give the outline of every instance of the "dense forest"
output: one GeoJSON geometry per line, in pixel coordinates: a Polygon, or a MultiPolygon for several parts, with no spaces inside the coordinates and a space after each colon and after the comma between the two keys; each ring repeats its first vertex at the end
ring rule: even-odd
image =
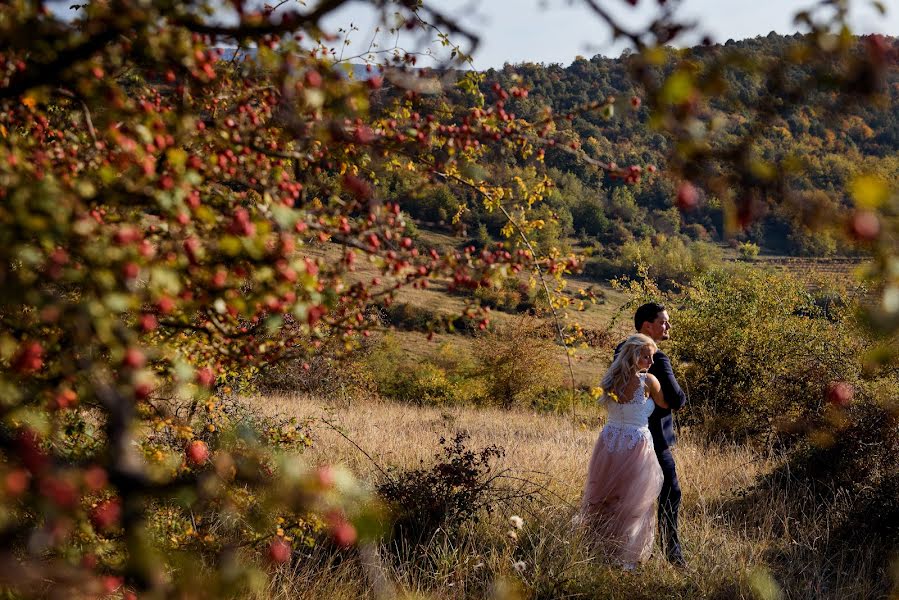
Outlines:
{"type": "MultiPolygon", "coordinates": [[[[768,253],[804,256],[830,256],[857,252],[846,239],[838,217],[852,207],[843,190],[858,172],[873,173],[894,182],[899,172],[899,117],[893,107],[899,100],[899,66],[896,39],[885,38],[886,78],[872,83],[859,77],[858,86],[884,86],[889,101],[840,108],[839,119],[809,107],[828,103],[825,97],[799,107],[782,97],[765,98],[771,81],[770,72],[789,62],[780,59],[797,50],[801,35],[783,36],[773,33],[764,37],[680,50],[667,47],[659,61],[659,77],[675,59],[695,64],[695,78],[721,91],[700,109],[702,120],[709,125],[703,134],[715,143],[746,136],[757,121],[759,105],[774,112],[772,123],[754,139],[760,170],[789,165],[792,170],[788,185],[793,201],[764,197],[747,228],[729,227],[727,212],[718,198],[701,190],[691,206],[678,206],[678,182],[664,173],[673,140],[650,121],[651,111],[640,103],[641,92],[630,75],[634,56],[579,58],[569,65],[523,63],[479,73],[475,78],[487,100],[495,100],[498,90],[519,89],[528,93],[510,95],[504,104],[506,112],[536,124],[546,118],[546,107],[569,118],[554,120],[554,136],[571,144],[547,148],[544,159],[555,188],[548,194],[544,211],[558,219],[539,236],[555,245],[570,240],[598,251],[590,263],[597,275],[614,275],[616,263],[630,264],[656,247],[665,246],[666,252],[701,253],[703,245],[687,244],[688,240],[753,245],[768,253]],[[603,162],[640,166],[643,176],[627,180],[582,161],[572,148],[603,162]],[[715,71],[711,64],[733,54],[733,68],[715,71]],[[831,215],[829,223],[814,219],[815,215],[831,215]]],[[[421,221],[448,224],[452,221],[476,239],[498,233],[504,218],[477,209],[475,202],[446,191],[424,198],[396,183],[396,190],[408,196],[402,207],[421,221]]],[[[466,105],[464,86],[458,84],[434,101],[445,110],[466,105]]],[[[816,76],[811,67],[805,70],[791,60],[781,76],[800,82],[816,76]]],[[[495,156],[496,164],[484,168],[515,169],[504,157],[495,156]]]]}

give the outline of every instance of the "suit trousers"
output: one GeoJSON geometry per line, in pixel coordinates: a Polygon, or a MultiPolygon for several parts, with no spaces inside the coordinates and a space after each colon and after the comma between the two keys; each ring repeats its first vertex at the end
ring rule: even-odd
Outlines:
{"type": "Polygon", "coordinates": [[[682,558],[682,553],[678,533],[678,513],[682,494],[677,475],[675,462],[670,449],[656,449],[656,454],[663,473],[664,479],[659,498],[658,507],[659,538],[665,555],[669,560],[682,558]]]}

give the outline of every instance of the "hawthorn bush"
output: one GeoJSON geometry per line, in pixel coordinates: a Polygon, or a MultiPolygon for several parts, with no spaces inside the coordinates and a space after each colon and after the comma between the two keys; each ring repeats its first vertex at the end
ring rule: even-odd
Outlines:
{"type": "MultiPolygon", "coordinates": [[[[0,361],[0,446],[3,480],[0,581],[18,593],[37,587],[75,595],[100,590],[171,596],[186,588],[216,597],[237,593],[253,582],[261,559],[284,563],[304,535],[310,512],[327,515],[324,527],[345,544],[366,535],[364,494],[345,474],[303,470],[290,455],[305,444],[301,425],[252,419],[232,402],[278,364],[315,364],[326,348],[351,352],[378,322],[369,305],[390,299],[400,287],[442,276],[470,289],[540,263],[551,276],[561,276],[569,264],[560,256],[538,257],[513,240],[504,246],[421,252],[398,205],[383,195],[378,183],[397,173],[423,193],[457,185],[486,208],[508,214],[510,231],[533,231],[527,214],[548,186],[527,125],[502,109],[509,92],[499,88],[489,102],[475,85],[469,86],[470,105],[439,112],[422,102],[414,76],[402,90],[376,74],[365,80],[349,80],[334,68],[337,58],[317,40],[320,20],[345,2],[253,10],[240,1],[221,4],[113,0],[71,6],[72,18],[61,18],[39,2],[19,1],[0,5],[0,361]],[[511,153],[522,161],[508,182],[472,168],[489,152],[511,153]],[[362,277],[356,267],[366,261],[379,275],[362,277]],[[323,258],[321,247],[337,249],[337,258],[323,258]],[[222,13],[231,13],[233,25],[221,24],[222,13]],[[223,44],[239,48],[226,57],[223,44]]],[[[400,20],[427,29],[424,17],[440,14],[405,2],[396,6],[400,20]]],[[[387,59],[401,73],[415,55],[400,53],[387,59]]]]}

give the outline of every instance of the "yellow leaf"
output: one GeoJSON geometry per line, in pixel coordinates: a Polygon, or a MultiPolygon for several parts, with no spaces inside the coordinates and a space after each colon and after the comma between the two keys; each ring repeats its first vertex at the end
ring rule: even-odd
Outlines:
{"type": "Polygon", "coordinates": [[[675,105],[684,102],[692,95],[694,90],[693,79],[690,73],[683,71],[675,71],[666,81],[662,89],[661,95],[664,102],[675,105]]]}
{"type": "Polygon", "coordinates": [[[643,56],[648,63],[656,66],[661,65],[664,63],[667,57],[664,49],[660,47],[651,47],[643,50],[643,56]]]}
{"type": "Polygon", "coordinates": [[[887,183],[877,176],[873,175],[862,175],[854,178],[850,184],[850,190],[856,204],[859,208],[872,210],[877,208],[887,200],[889,195],[889,189],[887,183]]]}

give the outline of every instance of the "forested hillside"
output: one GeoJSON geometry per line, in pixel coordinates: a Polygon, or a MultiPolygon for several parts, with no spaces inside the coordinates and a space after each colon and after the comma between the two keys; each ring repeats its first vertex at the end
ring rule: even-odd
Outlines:
{"type": "MultiPolygon", "coordinates": [[[[701,137],[712,143],[725,143],[747,135],[758,122],[758,106],[773,112],[773,124],[756,133],[757,175],[762,178],[775,165],[791,167],[789,190],[794,199],[760,198],[747,228],[728,227],[729,214],[718,197],[700,191],[694,206],[678,206],[678,182],[664,173],[672,142],[652,121],[630,74],[635,56],[578,58],[571,65],[525,63],[461,78],[462,82],[476,79],[489,102],[497,99],[496,83],[504,90],[527,90],[505,98],[504,110],[536,124],[547,119],[546,106],[557,115],[571,114],[569,119],[553,119],[552,133],[570,144],[546,149],[545,161],[556,187],[547,197],[546,214],[559,219],[542,238],[576,238],[609,258],[633,258],[653,248],[689,240],[751,242],[768,253],[815,256],[851,253],[838,217],[852,206],[844,191],[854,175],[865,172],[894,182],[899,172],[899,117],[893,107],[899,102],[899,66],[896,39],[878,38],[887,67],[885,79],[868,81],[865,74],[858,75],[859,92],[873,85],[884,87],[889,101],[837,108],[839,119],[812,107],[828,104],[830,91],[819,91],[816,102],[793,107],[786,97],[766,97],[773,73],[783,67],[781,75],[801,87],[803,80],[817,76],[811,67],[786,66],[782,58],[798,51],[799,36],[783,36],[772,33],[765,37],[683,50],[667,49],[658,58],[658,77],[667,76],[675,58],[693,63],[695,81],[721,91],[709,103],[696,108],[701,137]],[[640,166],[643,172],[629,181],[582,161],[578,153],[603,162],[640,166]],[[735,61],[727,71],[711,66],[732,55],[735,61]],[[831,215],[831,223],[816,222],[815,215],[831,215]]],[[[474,203],[443,190],[438,196],[409,198],[402,206],[424,221],[449,223],[458,213],[457,226],[476,238],[498,233],[505,219],[476,209],[474,203]]],[[[467,105],[465,87],[458,85],[437,100],[444,108],[467,105]]],[[[487,169],[515,169],[499,155],[494,165],[483,165],[487,169]]],[[[602,263],[599,273],[611,274],[612,266],[602,263]]],[[[696,97],[686,97],[682,101],[689,105],[696,97]]],[[[858,46],[871,40],[859,37],[858,46]]],[[[680,90],[666,91],[676,97],[680,90]]]]}

